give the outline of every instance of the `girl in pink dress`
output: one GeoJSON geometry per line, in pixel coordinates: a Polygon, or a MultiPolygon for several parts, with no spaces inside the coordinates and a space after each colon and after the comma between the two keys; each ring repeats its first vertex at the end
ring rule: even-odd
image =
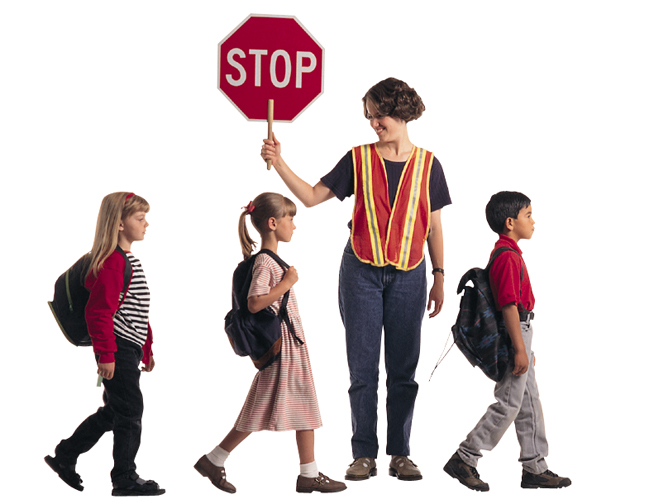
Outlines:
{"type": "MultiPolygon", "coordinates": [[[[248,297],[248,308],[252,314],[269,307],[277,314],[284,294],[290,290],[287,308],[289,317],[297,338],[293,337],[286,324],[282,322],[282,348],[280,358],[256,374],[245,402],[233,428],[214,450],[200,458],[195,467],[198,472],[209,479],[218,489],[231,493],[237,490],[226,479],[224,464],[231,451],[253,432],[265,430],[276,431],[295,430],[300,462],[300,473],[295,487],[298,492],[338,492],[347,488],[343,483],[335,481],[319,472],[314,457],[314,430],[322,425],[306,343],[302,344],[305,340],[296,300],[292,287],[298,280],[297,270],[292,266],[285,270],[267,254],[258,254],[255,259],[248,297]]],[[[261,249],[267,249],[277,254],[278,242],[289,242],[293,235],[296,206],[291,200],[275,193],[263,193],[247,205],[239,220],[239,234],[244,260],[251,257],[255,242],[249,236],[246,225],[246,216],[250,215],[252,224],[261,236],[261,249]]]]}

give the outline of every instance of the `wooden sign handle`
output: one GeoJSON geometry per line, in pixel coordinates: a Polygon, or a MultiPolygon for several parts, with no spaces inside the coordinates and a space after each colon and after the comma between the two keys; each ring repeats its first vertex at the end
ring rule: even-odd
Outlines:
{"type": "MultiPolygon", "coordinates": [[[[268,139],[273,141],[273,129],[274,107],[274,100],[269,98],[268,103],[267,111],[268,133],[268,139]]],[[[267,169],[270,170],[272,162],[271,160],[267,160],[267,169]]]]}

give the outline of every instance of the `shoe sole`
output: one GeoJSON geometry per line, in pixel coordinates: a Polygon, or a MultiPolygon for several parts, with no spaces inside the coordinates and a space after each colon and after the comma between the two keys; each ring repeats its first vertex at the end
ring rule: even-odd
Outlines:
{"type": "Polygon", "coordinates": [[[75,485],[69,482],[64,479],[59,471],[60,466],[53,457],[48,455],[43,458],[47,464],[59,477],[59,478],[69,486],[74,489],[81,492],[85,488],[81,485],[75,485]]]}
{"type": "Polygon", "coordinates": [[[135,496],[156,496],[161,495],[165,493],[165,489],[158,489],[154,491],[150,492],[143,492],[136,489],[112,489],[112,496],[124,497],[135,496]]]}
{"type": "Polygon", "coordinates": [[[571,485],[569,484],[561,484],[557,486],[543,486],[535,484],[522,484],[521,482],[521,488],[528,489],[556,489],[565,488],[569,486],[571,485]]]}
{"type": "Polygon", "coordinates": [[[322,490],[315,488],[309,488],[299,487],[301,488],[296,487],[296,492],[299,493],[311,493],[315,491],[321,493],[334,493],[342,491],[346,489],[347,488],[336,489],[332,490],[322,489],[322,490]]]}
{"type": "Polygon", "coordinates": [[[464,486],[472,490],[481,492],[485,492],[489,491],[489,487],[482,488],[478,488],[467,485],[463,479],[450,467],[448,462],[443,469],[448,475],[457,480],[464,486]]]}
{"type": "Polygon", "coordinates": [[[415,481],[420,480],[422,479],[422,475],[413,475],[407,476],[399,474],[398,471],[393,468],[389,468],[389,475],[403,481],[415,481]]]}
{"type": "Polygon", "coordinates": [[[230,489],[224,488],[213,482],[207,473],[196,464],[194,467],[202,476],[208,478],[213,485],[220,490],[231,494],[236,493],[236,489],[230,489]]]}
{"type": "Polygon", "coordinates": [[[527,489],[539,489],[537,488],[552,489],[564,488],[571,485],[571,481],[570,478],[560,477],[558,475],[552,474],[553,478],[552,478],[548,480],[547,478],[539,478],[546,480],[542,482],[534,481],[535,477],[527,478],[526,482],[524,476],[527,472],[523,470],[523,477],[521,481],[521,487],[527,489]],[[554,484],[554,478],[557,478],[558,480],[558,484],[554,484]]]}
{"type": "Polygon", "coordinates": [[[377,469],[376,467],[371,469],[369,473],[366,475],[350,475],[346,474],[344,479],[351,481],[359,481],[366,480],[377,475],[377,469]]]}

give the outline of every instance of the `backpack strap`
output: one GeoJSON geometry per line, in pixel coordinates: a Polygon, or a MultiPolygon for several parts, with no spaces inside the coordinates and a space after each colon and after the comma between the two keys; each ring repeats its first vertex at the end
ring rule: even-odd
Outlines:
{"type": "Polygon", "coordinates": [[[268,249],[261,249],[256,255],[264,253],[272,258],[286,271],[290,266],[274,252],[268,249]]]}
{"type": "MultiPolygon", "coordinates": [[[[487,266],[487,270],[490,271],[491,266],[497,257],[502,253],[506,251],[511,251],[519,255],[520,255],[516,250],[510,247],[504,246],[505,247],[501,247],[494,251],[491,257],[487,266]]],[[[521,278],[522,276],[522,266],[521,268],[521,278]]]]}
{"type": "MultiPolygon", "coordinates": [[[[292,323],[289,317],[287,307],[288,301],[290,294],[290,289],[283,295],[281,306],[279,312],[279,316],[282,321],[285,322],[292,335],[300,344],[305,344],[296,334],[292,323]]],[[[266,249],[262,249],[257,253],[263,253],[269,256],[277,262],[282,269],[286,272],[291,267],[276,254],[270,250],[266,249]]]]}
{"type": "MultiPolygon", "coordinates": [[[[506,251],[512,251],[520,256],[520,254],[514,249],[510,247],[501,247],[494,251],[488,264],[486,268],[489,275],[490,271],[492,265],[497,257],[502,253],[506,251]]],[[[520,298],[521,298],[522,290],[521,290],[523,278],[523,272],[522,261],[521,259],[520,268],[520,286],[519,284],[520,292],[520,298]]],[[[526,311],[521,299],[520,299],[519,304],[522,311],[526,311]]]]}
{"type": "Polygon", "coordinates": [[[121,292],[122,297],[120,302],[119,307],[121,306],[125,299],[126,293],[131,283],[132,274],[133,272],[131,263],[125,252],[124,252],[120,246],[116,246],[116,250],[122,255],[125,261],[124,278],[124,283],[123,288],[121,292]]]}

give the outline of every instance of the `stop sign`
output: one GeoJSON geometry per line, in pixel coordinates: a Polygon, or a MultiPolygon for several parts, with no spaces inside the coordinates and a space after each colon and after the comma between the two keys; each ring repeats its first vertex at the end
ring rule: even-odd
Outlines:
{"type": "Polygon", "coordinates": [[[252,120],[267,120],[267,100],[274,99],[275,120],[291,122],[323,92],[323,69],[324,49],[294,16],[265,16],[251,14],[218,45],[218,87],[246,118],[252,120]]]}

